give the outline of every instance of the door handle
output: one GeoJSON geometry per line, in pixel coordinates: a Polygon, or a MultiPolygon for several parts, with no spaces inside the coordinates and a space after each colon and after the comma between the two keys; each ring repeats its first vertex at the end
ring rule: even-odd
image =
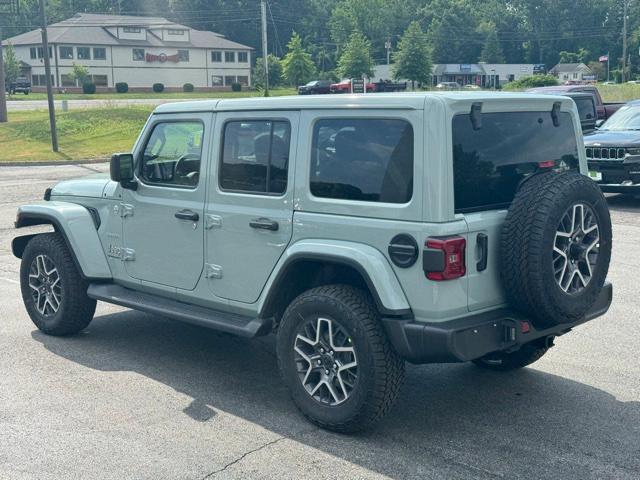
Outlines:
{"type": "Polygon", "coordinates": [[[179,210],[181,211],[176,212],[174,216],[179,219],[182,220],[186,220],[193,221],[195,222],[199,220],[199,214],[190,210],[179,210]]]}
{"type": "Polygon", "coordinates": [[[250,221],[249,223],[250,227],[257,229],[261,229],[273,231],[277,231],[279,229],[279,225],[277,221],[266,218],[258,218],[250,221]]]}
{"type": "Polygon", "coordinates": [[[476,243],[480,253],[480,259],[476,265],[476,270],[479,272],[486,270],[487,266],[488,258],[488,236],[482,232],[477,235],[476,243]]]}

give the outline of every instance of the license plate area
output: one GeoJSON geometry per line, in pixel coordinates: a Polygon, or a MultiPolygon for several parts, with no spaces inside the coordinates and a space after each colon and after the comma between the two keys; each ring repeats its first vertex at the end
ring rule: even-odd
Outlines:
{"type": "Polygon", "coordinates": [[[595,181],[602,181],[602,173],[598,171],[592,170],[591,169],[588,173],[588,176],[595,181]]]}

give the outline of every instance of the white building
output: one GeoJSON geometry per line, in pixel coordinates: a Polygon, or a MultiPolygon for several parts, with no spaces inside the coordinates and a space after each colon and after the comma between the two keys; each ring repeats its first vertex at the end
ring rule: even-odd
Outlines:
{"type": "MultiPolygon", "coordinates": [[[[181,88],[186,83],[191,83],[197,88],[227,87],[236,82],[247,86],[251,86],[251,47],[231,41],[214,32],[195,30],[183,25],[173,23],[164,18],[89,14],[76,14],[73,18],[48,26],[49,53],[54,87],[58,89],[78,87],[70,75],[74,64],[80,64],[87,67],[92,80],[99,89],[113,88],[117,82],[126,82],[131,89],[140,88],[149,89],[155,83],[162,83],[168,88],[181,88]]],[[[14,46],[17,58],[22,62],[23,74],[31,78],[32,84],[36,89],[45,85],[43,53],[40,30],[33,30],[2,41],[5,46],[8,42],[14,46]]]]}
{"type": "Polygon", "coordinates": [[[561,82],[574,83],[582,83],[585,81],[594,81],[596,78],[592,70],[588,66],[583,63],[559,63],[550,70],[550,73],[556,76],[561,82]]]}

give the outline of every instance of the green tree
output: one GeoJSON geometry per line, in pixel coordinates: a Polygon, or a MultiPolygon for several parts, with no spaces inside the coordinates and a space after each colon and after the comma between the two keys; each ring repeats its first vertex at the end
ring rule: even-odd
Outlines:
{"type": "Polygon", "coordinates": [[[503,51],[499,41],[495,26],[489,30],[487,34],[485,43],[481,52],[480,60],[487,63],[505,63],[505,59],[503,51]]]}
{"type": "Polygon", "coordinates": [[[373,74],[373,61],[370,52],[371,47],[370,43],[362,33],[356,31],[352,33],[338,61],[338,71],[339,75],[345,78],[360,78],[363,76],[371,77],[373,74]]]}
{"type": "MultiPolygon", "coordinates": [[[[282,81],[282,67],[281,60],[276,56],[270,53],[267,58],[268,64],[268,69],[269,87],[275,87],[280,85],[282,81]]],[[[263,57],[256,57],[256,64],[253,70],[252,77],[252,82],[255,87],[264,87],[264,74],[263,57]]]]}
{"type": "Polygon", "coordinates": [[[426,37],[418,22],[414,21],[409,26],[402,36],[398,45],[398,50],[393,56],[394,61],[393,70],[394,78],[399,79],[405,78],[412,81],[412,88],[414,88],[416,82],[424,83],[428,84],[431,76],[432,67],[429,49],[426,37]]]}
{"type": "Polygon", "coordinates": [[[20,65],[15,53],[14,47],[10,42],[3,48],[4,52],[4,60],[5,82],[8,87],[11,83],[16,81],[20,73],[20,65]]]}
{"type": "Polygon", "coordinates": [[[298,34],[294,32],[287,46],[289,50],[282,61],[282,76],[288,83],[295,86],[306,83],[312,78],[315,73],[315,66],[310,54],[303,48],[301,38],[298,34]]]}
{"type": "Polygon", "coordinates": [[[89,71],[87,67],[83,65],[79,64],[73,63],[73,69],[70,75],[72,79],[76,80],[79,85],[81,86],[88,82],[89,78],[89,71]]]}

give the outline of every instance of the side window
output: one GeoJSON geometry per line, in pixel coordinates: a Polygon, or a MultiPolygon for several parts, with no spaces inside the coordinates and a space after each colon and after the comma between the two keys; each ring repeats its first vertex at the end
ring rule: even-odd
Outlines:
{"type": "Polygon", "coordinates": [[[310,183],[311,193],[317,197],[391,203],[405,203],[411,200],[413,189],[414,138],[411,124],[405,120],[393,119],[368,119],[343,118],[339,119],[322,119],[316,122],[313,131],[310,183]]]}
{"type": "Polygon", "coordinates": [[[172,186],[194,187],[198,184],[202,150],[202,143],[204,130],[203,123],[196,121],[173,122],[159,123],[155,125],[145,147],[141,161],[140,176],[145,183],[172,186]]]}
{"type": "Polygon", "coordinates": [[[219,181],[220,187],[224,190],[268,194],[282,194],[286,191],[290,141],[290,126],[288,122],[269,120],[252,120],[248,121],[232,121],[225,124],[223,145],[219,181]]]}

